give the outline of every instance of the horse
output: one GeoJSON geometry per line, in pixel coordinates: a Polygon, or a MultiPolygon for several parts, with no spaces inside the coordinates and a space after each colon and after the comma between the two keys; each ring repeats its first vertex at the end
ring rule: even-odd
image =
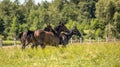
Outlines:
{"type": "Polygon", "coordinates": [[[60,21],[59,25],[54,28],[54,29],[58,34],[59,36],[62,31],[65,32],[69,33],[70,32],[68,28],[67,30],[67,27],[61,22],[60,21]],[[66,31],[63,31],[64,30],[66,31]]]}
{"type": "Polygon", "coordinates": [[[44,29],[44,31],[48,31],[48,32],[52,31],[52,27],[49,23],[44,29]]]}
{"type": "MultiPolygon", "coordinates": [[[[35,43],[36,41],[36,39],[34,37],[34,31],[28,30],[24,32],[21,32],[18,37],[20,39],[22,47],[22,49],[26,49],[24,48],[29,45],[30,43],[34,44],[30,47],[33,48],[33,45],[37,43],[35,43]]],[[[51,31],[51,26],[49,24],[48,26],[44,28],[44,31],[51,31]]]]}
{"type": "MultiPolygon", "coordinates": [[[[27,32],[23,32],[19,36],[22,45],[22,49],[25,49],[26,46],[29,45],[29,43],[31,43],[34,44],[30,47],[33,48],[36,47],[36,49],[38,44],[40,44],[42,46],[42,48],[44,48],[44,45],[42,44],[43,42],[42,43],[43,39],[46,40],[47,43],[47,40],[51,41],[49,40],[51,37],[57,40],[60,40],[58,39],[58,36],[60,34],[60,32],[65,31],[69,32],[69,30],[65,26],[63,23],[59,23],[59,25],[55,27],[55,29],[56,31],[53,30],[51,25],[47,25],[47,27],[44,28],[44,30],[36,30],[36,31],[31,31],[29,30],[27,32]],[[45,39],[46,38],[49,37],[49,39],[45,39]],[[49,34],[49,35],[45,35],[45,34],[49,34]],[[53,36],[53,35],[55,35],[53,36]],[[45,37],[45,36],[47,36],[45,37]],[[56,32],[57,31],[57,32],[56,32]]],[[[55,43],[55,42],[49,42],[47,44],[55,43]]],[[[59,41],[56,41],[56,42],[59,42],[59,41]]],[[[53,40],[51,39],[51,40],[53,40]]]]}
{"type": "MultiPolygon", "coordinates": [[[[22,49],[25,49],[26,45],[27,47],[30,43],[34,44],[30,47],[33,48],[33,45],[35,45],[37,41],[36,40],[34,37],[34,31],[26,30],[28,31],[22,32],[20,33],[18,37],[20,39],[22,47],[22,49]]],[[[46,25],[48,26],[44,28],[44,31],[51,31],[51,27],[52,29],[51,25],[46,25]]],[[[36,46],[36,48],[37,48],[37,47],[36,46]]]]}
{"type": "Polygon", "coordinates": [[[61,43],[59,44],[63,44],[61,45],[65,46],[69,43],[68,42],[73,35],[78,35],[76,36],[82,37],[82,36],[78,29],[76,27],[73,29],[68,33],[61,33],[60,35],[61,43]]]}
{"type": "Polygon", "coordinates": [[[28,31],[22,32],[20,33],[18,37],[20,39],[22,47],[22,49],[25,49],[26,46],[30,44],[28,43],[34,43],[35,41],[34,35],[34,31],[26,30],[28,31]]]}
{"type": "MultiPolygon", "coordinates": [[[[37,44],[34,44],[33,47],[35,46],[39,46],[37,45],[40,44],[42,48],[46,48],[45,47],[48,43],[50,45],[51,44],[53,46],[58,46],[58,45],[60,42],[59,34],[63,31],[65,32],[69,32],[69,31],[66,26],[62,23],[60,23],[57,27],[56,26],[54,31],[51,27],[51,31],[37,30],[34,32],[34,37],[36,38],[37,42],[35,42],[39,44],[35,45],[37,44]]],[[[49,26],[48,30],[50,28],[49,26]]]]}
{"type": "MultiPolygon", "coordinates": [[[[59,41],[59,44],[62,44],[63,46],[66,46],[68,44],[68,42],[73,35],[76,35],[80,37],[82,37],[81,33],[79,32],[79,30],[77,29],[77,27],[74,27],[75,28],[70,31],[67,30],[67,32],[60,33],[60,31],[58,29],[62,29],[62,28],[57,28],[56,26],[55,30],[51,29],[51,30],[58,32],[57,37],[56,38],[57,40],[55,41],[54,37],[52,40],[51,39],[49,41],[50,41],[50,43],[54,43],[57,42],[57,44],[58,44],[59,41]],[[53,40],[53,41],[52,40],[53,40]],[[55,41],[55,42],[54,41],[55,41]]],[[[58,27],[62,27],[59,25],[58,27]]],[[[57,45],[57,46],[59,46],[57,45]]],[[[54,32],[53,33],[54,33],[54,32]]]]}
{"type": "Polygon", "coordinates": [[[37,30],[36,32],[35,30],[35,35],[34,35],[37,41],[36,43],[39,43],[36,45],[41,45],[42,48],[45,48],[46,44],[50,44],[49,45],[51,44],[52,46],[56,46],[58,45],[54,43],[54,41],[59,42],[56,40],[59,40],[57,36],[56,37],[57,34],[52,33],[54,32],[49,32],[42,30],[37,30]]]}

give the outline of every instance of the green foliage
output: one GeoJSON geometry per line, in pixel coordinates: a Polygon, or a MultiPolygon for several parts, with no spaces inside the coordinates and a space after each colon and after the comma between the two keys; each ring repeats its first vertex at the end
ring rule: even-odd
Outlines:
{"type": "Polygon", "coordinates": [[[102,30],[100,29],[101,28],[97,29],[95,33],[97,39],[99,37],[103,38],[102,30]]]}
{"type": "Polygon", "coordinates": [[[19,27],[18,20],[16,17],[14,17],[12,23],[11,22],[10,33],[9,31],[8,36],[9,34],[8,39],[13,39],[19,31],[18,32],[19,27]]]}
{"type": "Polygon", "coordinates": [[[111,37],[118,37],[119,35],[117,28],[118,29],[116,26],[118,26],[115,24],[120,22],[116,22],[118,21],[114,19],[116,18],[117,20],[118,16],[117,16],[119,13],[119,5],[120,7],[119,3],[120,4],[119,0],[114,1],[110,0],[109,1],[107,0],[99,0],[96,6],[96,17],[99,19],[103,20],[103,22],[104,22],[106,26],[105,25],[106,29],[106,33],[105,31],[106,35],[104,36],[111,37]]]}
{"type": "Polygon", "coordinates": [[[40,29],[40,23],[37,17],[35,17],[33,21],[33,24],[31,24],[30,29],[31,30],[35,30],[40,29]]]}
{"type": "Polygon", "coordinates": [[[68,29],[72,29],[76,24],[78,22],[70,20],[69,20],[67,24],[66,25],[66,26],[68,29]]]}
{"type": "Polygon", "coordinates": [[[103,21],[96,19],[92,19],[90,23],[91,23],[90,26],[91,29],[93,30],[97,30],[99,28],[103,30],[104,30],[105,26],[105,23],[103,21]]]}
{"type": "Polygon", "coordinates": [[[92,37],[96,38],[100,37],[103,38],[104,34],[105,30],[104,32],[105,28],[105,23],[102,21],[97,19],[93,19],[91,20],[90,29],[93,30],[93,33],[91,34],[95,35],[92,37]]]}
{"type": "Polygon", "coordinates": [[[22,4],[20,4],[19,0],[14,0],[16,1],[12,2],[9,0],[3,0],[1,1],[0,2],[0,34],[4,36],[6,40],[7,38],[11,40],[15,32],[16,34],[17,37],[19,33],[24,31],[28,28],[31,30],[43,29],[44,28],[46,24],[50,24],[54,26],[55,27],[60,22],[64,22],[62,23],[67,24],[66,26],[71,29],[75,24],[79,30],[86,34],[89,36],[91,30],[95,38],[96,36],[95,31],[99,30],[100,28],[102,33],[100,35],[104,36],[115,37],[119,38],[120,32],[120,18],[120,1],[118,0],[80,0],[54,0],[51,2],[43,1],[39,4],[35,4],[35,1],[33,0],[24,0],[26,1],[22,4]],[[109,23],[111,27],[109,28],[112,30],[107,29],[107,28],[109,25],[109,23]],[[112,34],[110,34],[106,31],[112,32],[112,34]],[[90,31],[86,33],[86,30],[88,31],[90,31]]]}
{"type": "Polygon", "coordinates": [[[47,46],[44,50],[39,47],[37,48],[39,49],[32,49],[29,47],[27,47],[23,52],[21,48],[22,47],[16,46],[18,47],[10,47],[0,48],[0,59],[2,62],[0,64],[1,67],[7,67],[5,66],[16,67],[18,66],[23,67],[41,67],[51,67],[49,66],[56,67],[71,67],[69,66],[76,67],[94,67],[119,67],[120,65],[120,57],[119,59],[120,53],[120,48],[119,43],[108,43],[110,44],[104,43],[100,43],[100,45],[95,45],[99,43],[95,43],[90,45],[88,44],[82,44],[84,45],[76,44],[70,45],[70,44],[65,48],[60,47],[58,48],[47,46]]]}

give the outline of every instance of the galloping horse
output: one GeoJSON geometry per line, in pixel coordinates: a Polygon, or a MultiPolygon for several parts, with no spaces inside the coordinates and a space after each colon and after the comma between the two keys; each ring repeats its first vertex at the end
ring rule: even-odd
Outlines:
{"type": "MultiPolygon", "coordinates": [[[[58,46],[58,45],[60,42],[59,34],[63,31],[65,32],[69,32],[69,31],[63,23],[60,23],[57,27],[56,26],[54,31],[51,27],[51,31],[48,32],[43,30],[38,30],[34,32],[34,36],[37,41],[36,43],[39,43],[36,45],[40,44],[42,48],[46,48],[44,47],[48,44],[54,46],[58,46]]],[[[32,45],[34,46],[37,44],[32,45]]]]}
{"type": "Polygon", "coordinates": [[[60,45],[61,43],[64,47],[65,46],[69,43],[68,42],[72,36],[72,35],[76,35],[80,37],[82,37],[81,33],[80,33],[76,27],[74,29],[69,32],[71,33],[61,33],[60,35],[61,41],[60,45]]]}
{"type": "Polygon", "coordinates": [[[26,46],[30,44],[28,43],[32,43],[34,45],[30,46],[33,48],[36,47],[40,44],[43,49],[45,46],[44,44],[52,44],[53,46],[57,46],[58,44],[61,40],[59,39],[59,35],[62,31],[69,32],[69,31],[65,26],[63,23],[60,23],[59,25],[55,27],[55,29],[54,31],[50,25],[47,26],[47,28],[46,26],[44,30],[40,30],[32,31],[28,30],[27,32],[22,32],[19,36],[22,46],[22,49],[25,49],[26,46]]]}
{"type": "MultiPolygon", "coordinates": [[[[58,28],[61,27],[60,25],[58,27],[55,28],[55,30],[52,29],[50,29],[53,30],[52,32],[54,33],[53,31],[59,32],[59,33],[57,33],[57,37],[56,37],[56,40],[55,39],[54,37],[52,40],[49,40],[51,43],[54,43],[57,42],[57,44],[58,44],[59,41],[59,44],[62,44],[63,46],[66,46],[68,44],[68,42],[72,36],[72,35],[77,35],[77,36],[82,37],[81,33],[78,30],[76,27],[74,27],[75,28],[70,31],[67,30],[67,32],[62,32],[62,33],[58,30],[63,28],[58,28]],[[54,40],[52,41],[52,40],[54,40]],[[54,41],[56,41],[54,42],[54,41]]],[[[58,45],[57,45],[58,46],[58,45]]]]}
{"type": "Polygon", "coordinates": [[[30,44],[28,43],[34,43],[35,41],[34,35],[34,31],[32,31],[28,30],[28,31],[20,33],[21,34],[17,37],[20,39],[22,45],[22,49],[25,49],[26,46],[30,44]]]}

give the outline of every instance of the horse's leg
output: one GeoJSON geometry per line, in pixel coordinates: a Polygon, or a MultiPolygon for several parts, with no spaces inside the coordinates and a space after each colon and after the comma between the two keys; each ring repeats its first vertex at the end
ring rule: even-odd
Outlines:
{"type": "Polygon", "coordinates": [[[62,43],[62,47],[66,47],[66,45],[64,41],[62,41],[61,45],[62,43]]]}
{"type": "Polygon", "coordinates": [[[55,43],[55,47],[57,47],[58,49],[59,45],[55,43]]]}
{"type": "Polygon", "coordinates": [[[25,43],[21,38],[20,42],[21,40],[21,47],[22,45],[21,49],[23,50],[25,45],[25,43]]]}
{"type": "Polygon", "coordinates": [[[36,44],[32,44],[31,48],[33,49],[35,45],[36,44]]]}
{"type": "Polygon", "coordinates": [[[26,49],[25,48],[25,43],[23,43],[22,46],[22,50],[26,49]]]}
{"type": "Polygon", "coordinates": [[[62,46],[62,47],[66,47],[67,44],[63,43],[62,46]]]}
{"type": "Polygon", "coordinates": [[[24,50],[27,45],[29,45],[30,42],[26,43],[28,44],[23,43],[22,46],[22,50],[24,50]]]}
{"type": "Polygon", "coordinates": [[[35,45],[36,50],[39,44],[35,44],[35,45]]]}
{"type": "Polygon", "coordinates": [[[68,41],[62,41],[62,47],[66,47],[66,46],[68,43],[68,41]]]}
{"type": "Polygon", "coordinates": [[[35,46],[36,50],[37,48],[39,44],[40,43],[36,43],[35,46]]]}
{"type": "Polygon", "coordinates": [[[27,42],[27,45],[26,43],[25,47],[29,45],[30,43],[31,42],[27,42]]]}
{"type": "Polygon", "coordinates": [[[46,45],[42,43],[43,44],[40,44],[42,49],[43,49],[47,46],[46,45]]]}
{"type": "Polygon", "coordinates": [[[38,42],[40,44],[37,44],[37,46],[40,45],[43,50],[46,46],[44,43],[43,38],[40,38],[38,42]]]}
{"type": "Polygon", "coordinates": [[[37,49],[38,44],[39,43],[35,43],[31,46],[32,50],[35,46],[37,49]]]}

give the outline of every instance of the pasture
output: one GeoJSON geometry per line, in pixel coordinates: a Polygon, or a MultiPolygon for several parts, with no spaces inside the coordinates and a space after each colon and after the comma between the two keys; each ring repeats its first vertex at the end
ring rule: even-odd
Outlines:
{"type": "Polygon", "coordinates": [[[28,47],[23,51],[22,52],[21,47],[17,46],[18,47],[14,47],[0,48],[0,67],[120,67],[120,42],[116,43],[112,43],[114,42],[110,43],[100,43],[98,46],[98,43],[84,44],[75,43],[73,44],[68,44],[66,48],[61,47],[61,46],[57,48],[55,47],[48,46],[44,49],[41,49],[39,46],[38,49],[32,49],[29,47],[28,47]]]}

